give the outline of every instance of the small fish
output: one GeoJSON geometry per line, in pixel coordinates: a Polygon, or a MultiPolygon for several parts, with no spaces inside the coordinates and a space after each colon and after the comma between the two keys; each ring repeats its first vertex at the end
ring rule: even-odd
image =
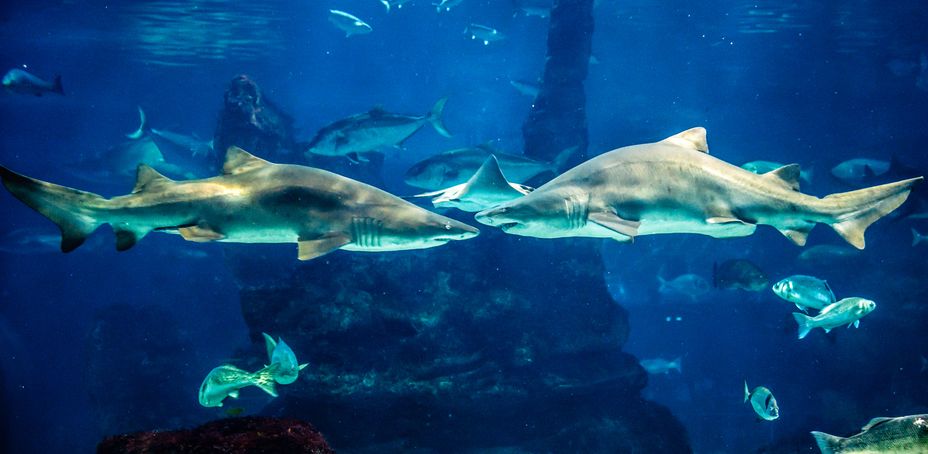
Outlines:
{"type": "Polygon", "coordinates": [[[130,139],[137,140],[143,138],[147,132],[159,139],[162,139],[169,144],[182,149],[190,153],[193,157],[197,157],[198,155],[209,156],[214,154],[213,141],[204,141],[195,135],[187,135],[169,131],[149,128],[147,124],[147,116],[143,110],[139,105],[138,109],[140,120],[140,124],[138,128],[131,133],[125,135],[130,139]]]}
{"type": "Polygon", "coordinates": [[[921,414],[894,418],[884,417],[873,418],[862,428],[860,433],[847,438],[840,437],[817,431],[811,432],[822,454],[855,454],[880,453],[884,454],[921,453],[928,453],[928,414],[921,414]]]}
{"type": "Polygon", "coordinates": [[[372,31],[372,27],[360,19],[353,15],[343,11],[331,9],[333,10],[329,10],[329,21],[338,28],[346,33],[346,37],[350,37],[353,35],[367,34],[372,31]]]}
{"type": "MultiPolygon", "coordinates": [[[[785,164],[771,161],[757,160],[741,164],[741,167],[756,174],[762,174],[770,172],[785,166],[785,164]]],[[[814,174],[814,168],[809,168],[800,170],[800,179],[811,185],[814,174]]]]}
{"type": "Polygon", "coordinates": [[[916,246],[924,242],[928,242],[928,235],[923,234],[919,233],[916,229],[913,228],[911,229],[913,237],[912,243],[912,247],[916,246]]]}
{"type": "Polygon", "coordinates": [[[3,87],[9,92],[21,94],[27,94],[35,96],[41,96],[46,93],[53,93],[61,95],[65,94],[63,90],[60,76],[55,76],[54,82],[49,82],[37,77],[22,69],[15,68],[8,71],[4,76],[2,82],[3,87]]]}
{"type": "Polygon", "coordinates": [[[532,188],[519,184],[509,182],[504,175],[495,156],[491,155],[471,178],[467,182],[442,190],[419,194],[413,197],[434,197],[432,202],[435,207],[452,207],[469,212],[478,212],[525,195],[531,192],[532,188]]]}
{"type": "Polygon", "coordinates": [[[818,264],[832,264],[837,261],[847,261],[861,256],[860,251],[844,245],[816,245],[800,253],[797,258],[799,261],[809,265],[818,264]]]}
{"type": "Polygon", "coordinates": [[[428,190],[439,190],[463,183],[476,173],[490,155],[497,157],[500,168],[509,180],[515,183],[524,183],[537,176],[548,172],[557,174],[578,147],[571,147],[562,151],[550,162],[538,161],[524,156],[505,153],[494,149],[488,145],[481,145],[476,147],[451,150],[434,155],[415,164],[407,170],[404,179],[406,184],[428,190]]]}
{"type": "Polygon", "coordinates": [[[450,133],[443,124],[442,117],[447,98],[442,98],[437,101],[428,114],[421,116],[412,116],[389,113],[378,107],[366,113],[357,114],[330,124],[320,129],[309,144],[306,153],[331,156],[344,156],[355,162],[362,161],[361,153],[373,152],[383,148],[397,146],[429,123],[441,136],[451,137],[450,133]]]}
{"type": "Polygon", "coordinates": [[[464,0],[440,0],[440,3],[433,3],[433,6],[436,6],[437,13],[446,12],[450,11],[454,7],[460,5],[464,0]]]}
{"type": "Polygon", "coordinates": [[[464,31],[465,36],[469,36],[473,40],[478,40],[482,41],[484,45],[488,45],[489,43],[503,40],[505,37],[502,33],[495,29],[487,26],[472,23],[466,27],[464,31]]]}
{"type": "Polygon", "coordinates": [[[748,260],[742,259],[726,260],[719,265],[713,264],[713,285],[715,288],[730,289],[739,289],[757,292],[764,290],[768,284],[768,279],[765,273],[756,265],[748,260]]]}
{"type": "Polygon", "coordinates": [[[659,374],[668,374],[671,370],[675,370],[679,373],[682,373],[681,361],[682,362],[681,356],[671,361],[661,358],[648,359],[640,361],[641,366],[650,374],[654,375],[659,374]]]}
{"type": "Polygon", "coordinates": [[[834,293],[826,281],[812,276],[802,275],[793,275],[778,282],[772,286],[772,291],[779,297],[787,301],[794,303],[798,309],[807,312],[809,308],[820,310],[829,305],[833,304],[836,300],[834,293]]]}
{"type": "Polygon", "coordinates": [[[514,0],[513,2],[516,9],[516,16],[520,13],[528,17],[546,18],[550,15],[550,11],[553,6],[553,1],[547,0],[514,0]]]}
{"type": "Polygon", "coordinates": [[[681,295],[686,296],[694,301],[699,297],[707,293],[710,289],[710,285],[705,279],[698,275],[694,274],[684,274],[670,280],[669,281],[660,276],[657,277],[659,282],[659,293],[666,295],[681,295]]]}
{"type": "Polygon", "coordinates": [[[857,182],[864,179],[882,175],[887,173],[890,169],[890,162],[887,161],[863,158],[857,158],[842,162],[831,169],[832,175],[840,180],[848,182],[857,182]]]}
{"type": "Polygon", "coordinates": [[[509,82],[512,87],[516,89],[520,93],[524,95],[529,97],[536,98],[541,88],[536,84],[531,83],[517,80],[510,80],[509,82]]]}
{"type": "Polygon", "coordinates": [[[271,336],[266,333],[262,333],[265,340],[266,348],[271,366],[277,366],[274,376],[274,380],[278,383],[284,385],[294,383],[298,377],[299,372],[308,366],[308,364],[299,364],[294,353],[290,347],[279,337],[276,343],[271,336]]]}
{"type": "Polygon", "coordinates": [[[207,376],[201,385],[199,393],[199,403],[205,407],[221,407],[226,397],[238,398],[240,389],[249,386],[256,386],[272,396],[277,397],[274,382],[274,376],[277,366],[268,366],[254,373],[250,373],[229,364],[224,364],[213,369],[207,376]]]}
{"type": "Polygon", "coordinates": [[[772,393],[768,388],[761,386],[756,387],[751,392],[746,381],[744,383],[744,403],[750,401],[752,408],[759,418],[768,421],[772,421],[778,419],[779,415],[779,411],[777,403],[772,393]]]}
{"type": "Polygon", "coordinates": [[[859,327],[860,319],[874,310],[876,306],[875,302],[857,297],[849,297],[836,302],[823,308],[817,316],[812,317],[799,313],[792,313],[798,325],[798,338],[803,339],[813,328],[822,328],[827,333],[836,327],[844,325],[859,327]]]}

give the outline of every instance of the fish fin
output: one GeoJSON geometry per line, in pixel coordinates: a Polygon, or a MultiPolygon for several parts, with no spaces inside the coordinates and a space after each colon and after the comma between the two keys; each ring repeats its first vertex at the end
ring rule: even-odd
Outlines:
{"type": "Polygon", "coordinates": [[[867,227],[900,206],[908,197],[913,186],[924,178],[920,177],[843,193],[826,196],[822,201],[842,208],[847,207],[844,213],[837,215],[831,225],[834,230],[846,241],[858,249],[864,249],[865,245],[864,233],[867,227]]]}
{"type": "Polygon", "coordinates": [[[763,174],[762,177],[769,181],[774,182],[791,190],[799,192],[800,188],[800,183],[799,181],[801,173],[799,164],[788,164],[771,171],[763,174]]]}
{"type": "Polygon", "coordinates": [[[821,454],[833,454],[840,448],[841,442],[845,439],[835,436],[821,432],[813,431],[811,433],[815,440],[817,445],[821,452],[821,454]]]}
{"type": "Polygon", "coordinates": [[[463,186],[461,185],[455,185],[450,188],[433,191],[417,194],[410,197],[417,198],[430,197],[434,197],[442,195],[446,192],[453,188],[459,186],[463,186]]]}
{"type": "Polygon", "coordinates": [[[677,357],[677,358],[673,360],[670,364],[670,368],[672,368],[679,371],[677,372],[682,374],[682,357],[677,357]]]}
{"type": "Polygon", "coordinates": [[[131,133],[126,134],[127,138],[135,140],[142,138],[145,133],[146,129],[146,116],[144,112],[140,106],[137,106],[138,112],[139,112],[140,122],[139,126],[137,130],[131,133]]]}
{"type": "Polygon", "coordinates": [[[833,328],[825,328],[824,331],[827,335],[828,332],[829,334],[832,329],[833,328]]]}
{"type": "Polygon", "coordinates": [[[49,219],[57,225],[61,232],[61,251],[67,253],[79,247],[94,230],[102,224],[95,216],[94,208],[104,207],[107,201],[99,195],[38,180],[16,173],[0,166],[0,178],[3,184],[12,195],[31,208],[49,219]]]}
{"type": "Polygon", "coordinates": [[[310,240],[300,240],[298,243],[298,259],[302,261],[310,260],[332,252],[350,243],[351,239],[347,235],[341,234],[336,234],[310,240]]]}
{"type": "Polygon", "coordinates": [[[61,77],[60,75],[56,75],[54,79],[52,91],[61,95],[65,95],[62,84],[61,77]]]}
{"type": "Polygon", "coordinates": [[[443,97],[435,103],[427,117],[427,120],[439,134],[447,138],[453,137],[447,129],[443,123],[442,116],[445,105],[448,99],[447,97],[443,97]]]}
{"type": "Polygon", "coordinates": [[[750,391],[747,383],[745,379],[744,384],[744,394],[743,403],[747,403],[750,397],[750,391]]]}
{"type": "Polygon", "coordinates": [[[911,246],[915,246],[919,244],[923,241],[924,237],[914,228],[911,228],[911,233],[912,231],[913,238],[911,246]]]}
{"type": "Polygon", "coordinates": [[[256,372],[252,376],[252,384],[273,397],[277,397],[278,395],[275,384],[274,376],[277,372],[280,366],[277,363],[267,366],[256,372]]]}
{"type": "Polygon", "coordinates": [[[807,310],[806,308],[802,306],[797,303],[794,303],[794,304],[797,308],[798,309],[802,311],[807,314],[807,310]]]}
{"type": "Polygon", "coordinates": [[[345,155],[345,156],[351,163],[358,164],[370,162],[370,160],[357,152],[352,152],[345,155]]]}
{"type": "Polygon", "coordinates": [[[387,14],[388,13],[389,13],[391,9],[391,4],[386,0],[381,0],[381,3],[385,6],[387,14]]]}
{"type": "Polygon", "coordinates": [[[232,146],[227,149],[225,160],[223,164],[222,171],[223,175],[235,175],[274,164],[270,162],[257,157],[236,146],[232,146]]]}
{"type": "Polygon", "coordinates": [[[814,227],[815,223],[809,223],[805,225],[798,225],[791,228],[778,228],[779,231],[788,239],[798,246],[805,246],[809,234],[814,227]]]}
{"type": "Polygon", "coordinates": [[[751,225],[751,224],[735,217],[730,215],[726,216],[716,216],[708,217],[705,221],[709,224],[722,224],[737,223],[747,225],[751,225]]]}
{"type": "Polygon", "coordinates": [[[236,399],[239,398],[239,390],[234,390],[230,392],[229,392],[228,396],[236,399]]]}
{"type": "Polygon", "coordinates": [[[272,356],[277,344],[274,340],[270,335],[266,333],[262,333],[263,337],[264,337],[266,350],[269,361],[271,360],[272,356]]]}
{"type": "Polygon", "coordinates": [[[862,431],[867,431],[879,425],[895,419],[891,417],[876,417],[871,419],[868,423],[861,428],[862,431]]]}
{"type": "Polygon", "coordinates": [[[224,238],[226,236],[205,225],[195,225],[180,227],[177,229],[180,234],[185,240],[195,242],[205,242],[216,241],[224,238]]]}
{"type": "Polygon", "coordinates": [[[486,159],[474,175],[468,180],[467,185],[478,185],[488,187],[492,187],[501,190],[508,190],[512,187],[504,175],[495,156],[491,154],[486,159]]]}
{"type": "Polygon", "coordinates": [[[368,114],[372,117],[381,117],[387,114],[387,112],[383,106],[378,104],[374,106],[369,110],[368,114]]]}
{"type": "Polygon", "coordinates": [[[702,127],[694,127],[664,139],[659,142],[706,153],[708,154],[709,151],[706,136],[706,129],[702,127]]]}
{"type": "Polygon", "coordinates": [[[855,320],[855,322],[853,324],[855,328],[859,328],[860,322],[860,320],[855,320]]]}
{"type": "Polygon", "coordinates": [[[138,231],[126,228],[114,227],[114,231],[116,238],[116,247],[117,251],[122,252],[131,248],[143,237],[147,234],[147,231],[143,232],[138,231]]]}
{"type": "Polygon", "coordinates": [[[614,213],[608,212],[597,212],[588,215],[588,221],[592,222],[603,227],[628,237],[633,238],[638,235],[638,229],[641,223],[637,221],[632,221],[623,219],[614,213]]]}
{"type": "Polygon", "coordinates": [[[298,370],[302,371],[304,369],[310,364],[307,363],[303,363],[305,364],[301,364],[298,366],[298,370]]]}
{"type": "Polygon", "coordinates": [[[131,193],[138,193],[144,191],[162,189],[167,185],[173,184],[174,181],[160,173],[149,165],[142,163],[137,166],[137,172],[136,183],[131,193]]]}
{"type": "Polygon", "coordinates": [[[558,153],[550,163],[550,167],[552,172],[559,175],[561,169],[565,166],[569,159],[580,149],[580,145],[575,145],[564,149],[558,153]]]}
{"type": "Polygon", "coordinates": [[[798,339],[802,339],[806,337],[813,327],[809,324],[812,318],[804,314],[800,313],[793,313],[793,316],[798,326],[798,339]]]}

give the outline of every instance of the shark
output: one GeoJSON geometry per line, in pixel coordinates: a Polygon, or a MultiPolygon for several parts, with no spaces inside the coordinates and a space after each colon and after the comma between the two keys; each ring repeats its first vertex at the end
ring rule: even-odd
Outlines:
{"type": "Polygon", "coordinates": [[[175,233],[192,242],[297,243],[299,260],[309,260],[339,249],[352,251],[375,252],[431,248],[453,241],[474,238],[479,232],[476,228],[429,211],[377,188],[328,171],[304,166],[270,163],[235,146],[227,150],[221,175],[206,179],[173,181],[144,164],[139,164],[136,185],[130,194],[107,199],[99,195],[42,181],[18,174],[0,165],[0,180],[11,194],[55,223],[61,231],[61,251],[69,252],[77,248],[102,224],[109,224],[115,233],[117,251],[127,251],[150,232],[175,233]]]}
{"type": "Polygon", "coordinates": [[[476,220],[485,225],[496,226],[511,234],[542,238],[579,237],[609,238],[626,243],[641,235],[684,233],[699,234],[717,238],[751,236],[758,225],[772,226],[797,245],[804,246],[809,232],[819,223],[830,225],[839,236],[858,249],[865,248],[864,232],[871,224],[901,206],[920,177],[819,198],[799,192],[800,167],[790,164],[763,174],[756,174],[709,155],[705,128],[695,127],[654,143],[627,146],[597,156],[569,170],[523,197],[475,214],[476,220]]]}
{"type": "Polygon", "coordinates": [[[432,202],[434,206],[439,208],[454,207],[467,212],[477,212],[523,196],[532,191],[532,187],[510,182],[505,177],[495,156],[490,155],[473,176],[463,183],[441,190],[419,194],[413,197],[433,197],[432,202]]]}

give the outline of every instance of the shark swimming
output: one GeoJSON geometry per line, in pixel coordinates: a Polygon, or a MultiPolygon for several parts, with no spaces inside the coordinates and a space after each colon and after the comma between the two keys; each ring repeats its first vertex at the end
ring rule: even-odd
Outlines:
{"type": "Polygon", "coordinates": [[[531,192],[532,188],[520,184],[509,182],[504,175],[495,156],[490,155],[473,176],[465,182],[446,189],[419,194],[414,197],[433,197],[432,202],[435,207],[455,207],[463,211],[472,212],[477,212],[523,196],[531,192]]]}
{"type": "Polygon", "coordinates": [[[758,175],[709,155],[705,129],[698,126],[655,143],[628,146],[602,154],[571,169],[525,196],[478,213],[475,218],[484,225],[496,226],[511,234],[543,238],[576,237],[595,237],[629,241],[640,235],[679,233],[696,233],[718,238],[747,236],[753,234],[758,225],[771,225],[796,244],[803,246],[809,233],[818,222],[830,225],[842,238],[859,250],[865,247],[864,232],[871,224],[900,206],[921,177],[819,198],[799,192],[799,165],[789,165],[758,175]]]}
{"type": "Polygon", "coordinates": [[[156,231],[179,234],[188,241],[201,242],[213,241],[247,243],[297,243],[299,260],[310,260],[338,249],[372,252],[419,249],[440,246],[450,241],[470,239],[479,234],[476,228],[426,210],[372,186],[324,170],[296,165],[273,164],[236,147],[229,147],[221,176],[197,180],[173,181],[144,164],[139,166],[136,185],[131,194],[107,199],[99,195],[33,179],[0,167],[0,177],[4,186],[18,199],[54,222],[61,230],[61,250],[68,253],[80,246],[93,231],[103,224],[110,224],[116,235],[116,248],[120,251],[128,250],[149,232],[156,231]]]}

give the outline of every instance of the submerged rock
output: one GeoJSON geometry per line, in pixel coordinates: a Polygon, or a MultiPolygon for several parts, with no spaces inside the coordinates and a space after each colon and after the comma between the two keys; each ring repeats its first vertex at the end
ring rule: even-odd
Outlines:
{"type": "Polygon", "coordinates": [[[196,453],[288,453],[329,454],[334,452],[328,445],[323,436],[309,424],[299,420],[286,418],[245,417],[225,419],[207,423],[194,429],[163,432],[153,431],[114,436],[104,439],[97,447],[97,454],[111,454],[196,453]]]}

